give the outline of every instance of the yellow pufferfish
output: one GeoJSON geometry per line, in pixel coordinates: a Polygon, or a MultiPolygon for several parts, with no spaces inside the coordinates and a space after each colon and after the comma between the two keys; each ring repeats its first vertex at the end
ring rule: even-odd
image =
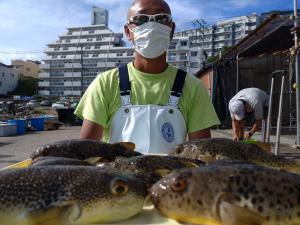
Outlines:
{"type": "Polygon", "coordinates": [[[142,210],[147,193],[142,181],[132,176],[113,170],[90,166],[43,166],[39,167],[30,167],[23,169],[12,169],[0,171],[0,225],[50,225],[104,223],[109,223],[124,220],[137,214],[142,210]]]}
{"type": "Polygon", "coordinates": [[[287,172],[283,170],[278,170],[247,163],[219,164],[217,163],[201,167],[174,172],[164,177],[151,188],[150,195],[152,201],[155,206],[162,214],[166,216],[182,222],[205,225],[300,225],[300,175],[287,172]]]}

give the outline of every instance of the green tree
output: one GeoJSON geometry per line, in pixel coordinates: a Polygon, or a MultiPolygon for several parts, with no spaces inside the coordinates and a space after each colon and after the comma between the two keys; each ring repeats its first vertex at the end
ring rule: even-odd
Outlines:
{"type": "Polygon", "coordinates": [[[31,77],[21,76],[18,82],[18,86],[12,94],[15,95],[23,95],[30,96],[34,95],[38,93],[38,83],[39,79],[31,77]]]}
{"type": "MultiPolygon", "coordinates": [[[[207,63],[213,63],[217,62],[218,58],[219,60],[219,55],[215,55],[217,56],[212,56],[208,57],[207,61],[209,62],[207,63]]],[[[222,47],[221,52],[221,57],[225,55],[230,49],[231,47],[225,45],[225,46],[222,47]]]]}

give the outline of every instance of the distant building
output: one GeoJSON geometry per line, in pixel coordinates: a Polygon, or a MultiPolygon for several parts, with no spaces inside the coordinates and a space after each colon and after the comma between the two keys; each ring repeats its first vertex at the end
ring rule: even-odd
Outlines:
{"type": "Polygon", "coordinates": [[[17,88],[19,76],[17,70],[14,69],[13,66],[0,63],[0,95],[6,95],[10,92],[14,91],[17,88]]]}
{"type": "Polygon", "coordinates": [[[190,38],[188,37],[174,37],[171,42],[170,46],[167,52],[167,62],[176,66],[176,67],[186,71],[190,74],[196,74],[202,66],[203,59],[202,50],[198,47],[191,47],[190,44],[190,38]]]}
{"type": "Polygon", "coordinates": [[[179,32],[175,33],[175,37],[190,37],[190,47],[199,47],[205,51],[208,56],[214,56],[218,55],[223,47],[226,46],[230,47],[238,43],[242,39],[246,36],[258,26],[262,22],[259,16],[255,14],[250,15],[230,18],[219,22],[217,24],[205,27],[204,24],[199,21],[194,25],[202,25],[202,28],[193,29],[179,32]]]}
{"type": "Polygon", "coordinates": [[[123,33],[115,33],[107,27],[108,19],[108,14],[106,10],[97,8],[93,8],[93,12],[92,23],[95,25],[67,28],[67,32],[59,36],[58,40],[49,44],[45,52],[47,56],[43,60],[44,63],[39,66],[44,71],[39,74],[40,81],[39,84],[39,93],[43,95],[64,96],[81,96],[89,85],[99,73],[128,63],[133,60],[134,49],[131,47],[126,47],[125,43],[122,39],[123,33]]]}
{"type": "Polygon", "coordinates": [[[96,7],[93,7],[92,14],[92,25],[99,25],[104,24],[107,28],[108,26],[108,22],[109,14],[107,10],[105,9],[100,8],[96,7]]]}
{"type": "Polygon", "coordinates": [[[35,61],[27,60],[28,61],[20,60],[12,60],[12,64],[13,68],[17,70],[21,78],[23,76],[38,78],[38,77],[39,71],[40,73],[39,66],[40,62],[39,61],[35,61]]]}

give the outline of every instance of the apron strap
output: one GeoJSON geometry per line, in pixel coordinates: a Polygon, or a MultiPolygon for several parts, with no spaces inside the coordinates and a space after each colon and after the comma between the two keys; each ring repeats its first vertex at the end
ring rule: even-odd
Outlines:
{"type": "Polygon", "coordinates": [[[130,84],[128,71],[127,64],[118,68],[119,72],[119,81],[120,91],[122,106],[126,105],[130,105],[131,104],[130,99],[131,90],[131,86],[130,84]]]}
{"type": "Polygon", "coordinates": [[[168,104],[173,106],[176,107],[177,107],[180,97],[181,97],[184,84],[187,73],[184,71],[178,68],[176,76],[172,89],[170,93],[169,99],[169,103],[168,104]]]}

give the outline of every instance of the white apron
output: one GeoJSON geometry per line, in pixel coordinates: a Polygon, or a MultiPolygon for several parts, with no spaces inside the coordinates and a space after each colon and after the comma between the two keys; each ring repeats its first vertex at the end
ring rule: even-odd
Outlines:
{"type": "Polygon", "coordinates": [[[130,102],[130,87],[127,68],[127,65],[125,70],[124,66],[119,69],[120,79],[120,85],[122,104],[121,106],[112,118],[112,122],[110,134],[110,143],[121,142],[133,142],[136,146],[136,150],[144,154],[167,153],[178,144],[179,144],[185,141],[187,132],[186,123],[181,112],[177,107],[178,102],[182,92],[182,89],[186,73],[180,70],[179,69],[169,98],[169,102],[167,106],[151,105],[132,105],[130,102]],[[177,79],[178,75],[181,77],[177,79]]]}

